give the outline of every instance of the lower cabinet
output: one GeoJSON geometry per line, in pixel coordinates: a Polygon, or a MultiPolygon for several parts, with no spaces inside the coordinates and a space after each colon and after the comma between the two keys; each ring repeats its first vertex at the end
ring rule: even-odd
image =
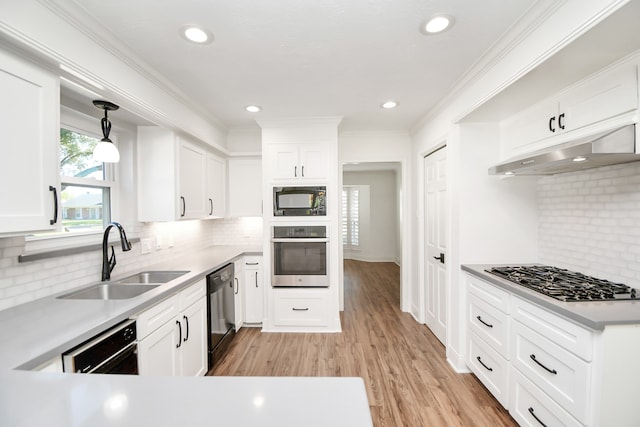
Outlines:
{"type": "Polygon", "coordinates": [[[188,288],[135,316],[137,320],[138,338],[138,358],[140,375],[171,376],[195,376],[204,375],[207,370],[207,345],[206,322],[207,318],[206,297],[206,280],[202,279],[188,288]]]}
{"type": "Polygon", "coordinates": [[[274,326],[328,326],[329,322],[328,294],[327,291],[306,290],[302,291],[295,291],[287,289],[274,290],[274,326]]]}
{"type": "Polygon", "coordinates": [[[263,264],[261,256],[245,256],[243,260],[243,288],[245,300],[244,324],[257,324],[261,325],[264,319],[264,294],[263,271],[263,264]]]}

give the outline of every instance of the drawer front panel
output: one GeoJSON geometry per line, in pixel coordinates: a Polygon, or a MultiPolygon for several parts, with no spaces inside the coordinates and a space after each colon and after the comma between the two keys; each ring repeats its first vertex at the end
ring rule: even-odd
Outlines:
{"type": "Polygon", "coordinates": [[[179,293],[180,297],[181,309],[183,310],[191,305],[200,299],[206,296],[206,279],[203,278],[189,287],[183,290],[179,293]]]}
{"type": "Polygon", "coordinates": [[[509,333],[509,322],[508,315],[500,311],[477,297],[473,293],[469,297],[469,324],[470,330],[474,332],[502,356],[509,360],[509,347],[508,343],[509,333]]]}
{"type": "Polygon", "coordinates": [[[512,380],[509,400],[510,404],[509,412],[519,425],[529,427],[541,427],[542,425],[551,426],[582,427],[582,424],[570,415],[544,393],[516,369],[511,368],[510,376],[512,380]]]}
{"type": "Polygon", "coordinates": [[[137,336],[138,340],[142,339],[165,323],[174,318],[180,313],[180,298],[177,294],[159,303],[134,317],[138,320],[136,320],[137,336]]]}
{"type": "Polygon", "coordinates": [[[591,383],[591,365],[518,322],[513,322],[511,342],[513,347],[511,363],[515,367],[555,401],[581,422],[587,423],[588,414],[587,405],[591,383]]]}
{"type": "Polygon", "coordinates": [[[328,298],[324,295],[313,295],[301,296],[297,294],[291,295],[282,294],[284,295],[277,295],[274,302],[275,306],[275,316],[274,323],[278,326],[328,326],[328,298]]]}
{"type": "Polygon", "coordinates": [[[568,350],[588,362],[592,360],[593,352],[593,332],[587,329],[583,328],[544,309],[514,296],[511,300],[512,304],[511,312],[514,319],[529,327],[560,346],[568,350]]]}
{"type": "Polygon", "coordinates": [[[468,358],[467,363],[470,369],[501,404],[508,409],[508,386],[509,382],[508,373],[509,362],[500,355],[475,334],[471,332],[469,340],[468,358]]]}
{"type": "Polygon", "coordinates": [[[510,307],[510,297],[509,293],[495,286],[485,282],[468,274],[466,274],[469,293],[476,296],[504,313],[509,313],[510,307]]]}

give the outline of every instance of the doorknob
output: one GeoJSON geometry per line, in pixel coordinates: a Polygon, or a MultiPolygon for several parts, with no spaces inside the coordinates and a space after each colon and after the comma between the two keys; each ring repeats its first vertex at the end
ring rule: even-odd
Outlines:
{"type": "Polygon", "coordinates": [[[435,255],[433,258],[440,261],[443,265],[445,261],[445,257],[444,253],[440,253],[440,256],[439,257],[435,257],[435,255]]]}

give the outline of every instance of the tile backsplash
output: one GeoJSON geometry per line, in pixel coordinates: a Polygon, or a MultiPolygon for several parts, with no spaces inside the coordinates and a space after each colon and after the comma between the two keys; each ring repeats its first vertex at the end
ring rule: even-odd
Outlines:
{"type": "MultiPolygon", "coordinates": [[[[111,241],[115,246],[118,265],[113,274],[121,275],[135,272],[148,266],[213,245],[247,245],[262,246],[262,218],[227,218],[213,220],[166,223],[151,223],[137,224],[137,229],[127,229],[127,235],[160,242],[161,250],[153,249],[151,253],[141,254],[140,243],[135,244],[132,251],[122,254],[116,231],[112,232],[111,241]],[[168,246],[172,240],[173,246],[168,246]]],[[[100,280],[102,260],[101,250],[96,251],[23,263],[18,263],[18,256],[25,251],[25,237],[0,238],[0,310],[1,310],[100,280]]]]}
{"type": "Polygon", "coordinates": [[[540,262],[574,270],[590,275],[640,288],[640,162],[630,163],[544,177],[538,181],[539,247],[540,262]]]}

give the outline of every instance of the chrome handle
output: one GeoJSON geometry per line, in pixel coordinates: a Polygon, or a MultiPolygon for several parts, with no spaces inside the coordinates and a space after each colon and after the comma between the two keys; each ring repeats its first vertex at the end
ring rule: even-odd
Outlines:
{"type": "Polygon", "coordinates": [[[234,279],[235,284],[234,287],[234,294],[236,294],[237,295],[239,291],[239,281],[237,277],[235,278],[234,279]]]}

